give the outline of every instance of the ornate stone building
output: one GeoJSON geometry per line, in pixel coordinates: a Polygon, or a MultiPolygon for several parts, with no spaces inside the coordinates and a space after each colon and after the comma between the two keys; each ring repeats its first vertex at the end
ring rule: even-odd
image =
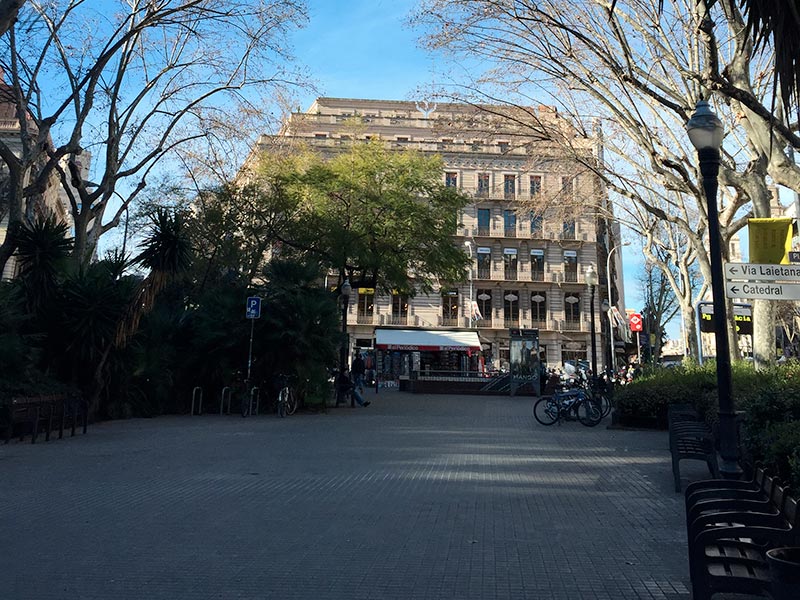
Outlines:
{"type": "MultiPolygon", "coordinates": [[[[608,323],[602,308],[607,296],[607,250],[619,242],[618,228],[608,226],[609,211],[606,190],[590,167],[602,158],[599,135],[581,135],[567,127],[554,110],[546,106],[528,110],[448,104],[431,105],[400,101],[318,98],[306,112],[292,113],[277,136],[261,136],[259,147],[266,150],[289,139],[299,140],[324,155],[339,151],[354,137],[381,140],[396,150],[408,149],[441,155],[444,163],[443,181],[467,194],[472,200],[463,212],[452,241],[472,257],[470,277],[456,286],[444,286],[435,294],[406,298],[376,295],[373,289],[354,290],[348,317],[351,346],[370,346],[377,328],[477,331],[486,366],[505,367],[509,360],[510,329],[538,329],[541,358],[551,366],[559,366],[567,359],[591,360],[590,329],[590,292],[585,275],[590,266],[599,274],[594,307],[597,363],[601,368],[609,362],[608,323]]],[[[614,304],[621,305],[621,256],[615,251],[612,262],[614,304]]]]}

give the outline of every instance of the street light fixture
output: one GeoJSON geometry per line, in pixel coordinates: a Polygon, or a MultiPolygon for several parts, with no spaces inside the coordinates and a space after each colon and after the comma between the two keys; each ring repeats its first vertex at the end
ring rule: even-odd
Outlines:
{"type": "Polygon", "coordinates": [[[469,240],[465,240],[463,244],[467,247],[469,254],[470,261],[469,270],[469,300],[467,308],[468,312],[469,322],[469,328],[472,328],[472,324],[473,312],[472,308],[473,296],[473,263],[472,242],[469,240]]]}
{"type": "Polygon", "coordinates": [[[590,290],[590,328],[591,350],[592,380],[594,382],[597,375],[596,333],[595,320],[595,289],[598,283],[598,275],[591,263],[585,272],[585,281],[590,290]]]}
{"type": "MultiPolygon", "coordinates": [[[[342,325],[342,335],[340,347],[339,364],[339,376],[336,405],[344,402],[344,388],[343,383],[344,373],[346,366],[348,345],[347,328],[347,317],[349,301],[352,289],[349,279],[345,279],[340,288],[340,295],[342,307],[342,315],[341,319],[342,325]]],[[[354,407],[354,396],[351,394],[351,407],[354,407]]]]}
{"type": "MultiPolygon", "coordinates": [[[[611,307],[613,305],[612,299],[611,272],[610,263],[613,252],[622,247],[631,245],[631,242],[623,242],[612,247],[608,253],[606,263],[607,290],[608,294],[608,301],[611,307]]],[[[612,373],[615,371],[615,364],[614,327],[612,315],[610,308],[607,314],[609,325],[609,343],[610,349],[609,362],[608,364],[612,373]]]]}
{"type": "Polygon", "coordinates": [[[713,301],[716,350],[716,362],[719,410],[720,453],[721,459],[720,472],[724,478],[738,479],[742,473],[738,463],[739,453],[735,418],[729,343],[727,332],[725,298],[719,218],[717,205],[718,177],[721,147],[724,133],[722,122],[710,108],[707,101],[701,100],[696,103],[695,111],[685,126],[691,142],[697,151],[702,182],[707,204],[712,296],[713,301]]]}

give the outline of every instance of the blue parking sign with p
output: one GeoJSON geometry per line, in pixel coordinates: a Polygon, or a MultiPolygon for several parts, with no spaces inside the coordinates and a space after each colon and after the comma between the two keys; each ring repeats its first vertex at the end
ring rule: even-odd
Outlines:
{"type": "Polygon", "coordinates": [[[256,319],[260,318],[261,306],[261,297],[248,297],[246,307],[246,319],[256,319]]]}

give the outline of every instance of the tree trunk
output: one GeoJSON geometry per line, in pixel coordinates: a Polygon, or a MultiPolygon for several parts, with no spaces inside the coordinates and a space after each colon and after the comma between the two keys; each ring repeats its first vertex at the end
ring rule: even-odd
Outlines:
{"type": "Polygon", "coordinates": [[[699,350],[697,334],[697,328],[696,313],[691,303],[681,305],[681,310],[683,315],[684,329],[683,335],[684,337],[684,346],[688,351],[688,356],[695,361],[699,361],[699,350]]]}
{"type": "Polygon", "coordinates": [[[776,313],[776,307],[774,301],[768,300],[753,300],[753,354],[755,369],[760,370],[766,369],[774,364],[776,357],[776,337],[775,333],[776,313]],[[761,331],[765,329],[769,331],[761,331]]]}

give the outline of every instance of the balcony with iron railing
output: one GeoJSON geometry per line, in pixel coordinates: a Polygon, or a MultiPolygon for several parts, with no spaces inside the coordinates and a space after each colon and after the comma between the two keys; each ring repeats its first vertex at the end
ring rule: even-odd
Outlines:
{"type": "Polygon", "coordinates": [[[513,317],[504,316],[504,328],[515,328],[519,327],[519,317],[513,317]]]}
{"type": "Polygon", "coordinates": [[[532,269],[530,273],[530,281],[544,281],[545,277],[543,269],[532,269]]]}
{"type": "Polygon", "coordinates": [[[565,269],[563,273],[563,281],[566,283],[579,283],[579,278],[577,270],[573,269],[565,269]]]}
{"type": "Polygon", "coordinates": [[[476,279],[491,280],[492,278],[492,269],[480,268],[477,271],[476,279]]]}
{"type": "Polygon", "coordinates": [[[476,230],[476,235],[478,236],[487,237],[491,235],[491,232],[489,227],[485,227],[479,226],[476,230]]]}
{"type": "Polygon", "coordinates": [[[443,326],[449,326],[454,327],[459,325],[457,317],[440,317],[440,324],[443,326]]]}
{"type": "Polygon", "coordinates": [[[541,329],[539,330],[547,329],[547,320],[545,319],[541,319],[533,318],[531,321],[531,328],[536,329],[541,329]]]}
{"type": "Polygon", "coordinates": [[[515,227],[507,227],[509,226],[503,228],[504,237],[509,238],[514,238],[518,237],[518,229],[515,227]]]}
{"type": "Polygon", "coordinates": [[[493,327],[491,315],[483,315],[484,318],[476,322],[477,327],[482,328],[489,328],[493,327]]]}
{"type": "Polygon", "coordinates": [[[504,268],[504,279],[508,281],[516,281],[518,278],[518,270],[515,268],[504,268]]]}
{"type": "Polygon", "coordinates": [[[374,320],[374,313],[364,313],[358,312],[356,320],[357,324],[373,324],[374,320]]]}
{"type": "Polygon", "coordinates": [[[583,322],[579,319],[574,319],[568,318],[563,321],[563,330],[568,331],[582,331],[581,323],[583,322]]]}
{"type": "Polygon", "coordinates": [[[386,322],[388,325],[399,326],[404,326],[408,325],[408,315],[404,314],[396,315],[397,314],[386,315],[386,322]]]}

